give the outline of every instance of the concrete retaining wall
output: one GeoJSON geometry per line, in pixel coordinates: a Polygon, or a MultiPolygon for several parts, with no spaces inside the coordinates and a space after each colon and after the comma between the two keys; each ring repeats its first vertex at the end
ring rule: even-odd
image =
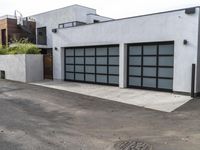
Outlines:
{"type": "Polygon", "coordinates": [[[43,56],[41,55],[29,55],[21,54],[19,55],[0,55],[0,70],[6,71],[5,72],[5,78],[9,80],[24,82],[30,82],[43,80],[43,56]]]}

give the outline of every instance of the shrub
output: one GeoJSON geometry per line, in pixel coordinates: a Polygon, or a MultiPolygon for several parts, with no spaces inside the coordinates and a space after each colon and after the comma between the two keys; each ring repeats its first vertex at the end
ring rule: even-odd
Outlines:
{"type": "Polygon", "coordinates": [[[0,46],[0,55],[11,54],[40,54],[40,50],[41,51],[35,44],[30,43],[26,40],[21,40],[19,41],[14,42],[16,43],[12,43],[10,47],[4,47],[0,46]]]}

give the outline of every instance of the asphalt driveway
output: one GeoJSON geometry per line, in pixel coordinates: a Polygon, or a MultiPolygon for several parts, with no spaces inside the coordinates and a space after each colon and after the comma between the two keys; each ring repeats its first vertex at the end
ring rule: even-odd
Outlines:
{"type": "Polygon", "coordinates": [[[113,145],[117,142],[123,140],[138,140],[152,145],[153,150],[200,150],[200,99],[193,100],[174,111],[170,113],[162,112],[106,100],[98,98],[86,96],[79,94],[37,86],[7,81],[0,81],[0,150],[115,150],[113,145]]]}

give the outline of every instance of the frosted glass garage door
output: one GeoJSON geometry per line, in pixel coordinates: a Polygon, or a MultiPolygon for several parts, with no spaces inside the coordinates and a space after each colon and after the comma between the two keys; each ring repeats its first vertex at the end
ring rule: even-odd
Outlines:
{"type": "Polygon", "coordinates": [[[119,47],[117,46],[94,46],[96,47],[67,48],[65,50],[65,80],[76,81],[94,83],[107,84],[114,85],[118,85],[119,81],[119,47]]]}
{"type": "Polygon", "coordinates": [[[131,87],[142,88],[153,89],[166,90],[171,91],[173,87],[173,78],[174,50],[174,46],[173,42],[164,42],[160,43],[154,43],[136,44],[132,44],[128,45],[128,86],[131,87]]]}

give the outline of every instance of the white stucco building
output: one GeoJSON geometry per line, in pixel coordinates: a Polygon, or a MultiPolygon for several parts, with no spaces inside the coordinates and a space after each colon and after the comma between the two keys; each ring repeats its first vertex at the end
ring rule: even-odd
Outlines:
{"type": "Polygon", "coordinates": [[[195,8],[190,8],[146,15],[120,19],[88,24],[67,28],[57,28],[57,32],[52,34],[53,60],[53,78],[56,79],[84,82],[117,85],[120,87],[152,89],[157,90],[163,90],[190,94],[192,87],[192,64],[195,64],[195,80],[194,91],[196,94],[200,92],[200,81],[199,77],[200,71],[200,57],[199,53],[200,49],[200,25],[200,7],[193,7],[195,8]]]}

